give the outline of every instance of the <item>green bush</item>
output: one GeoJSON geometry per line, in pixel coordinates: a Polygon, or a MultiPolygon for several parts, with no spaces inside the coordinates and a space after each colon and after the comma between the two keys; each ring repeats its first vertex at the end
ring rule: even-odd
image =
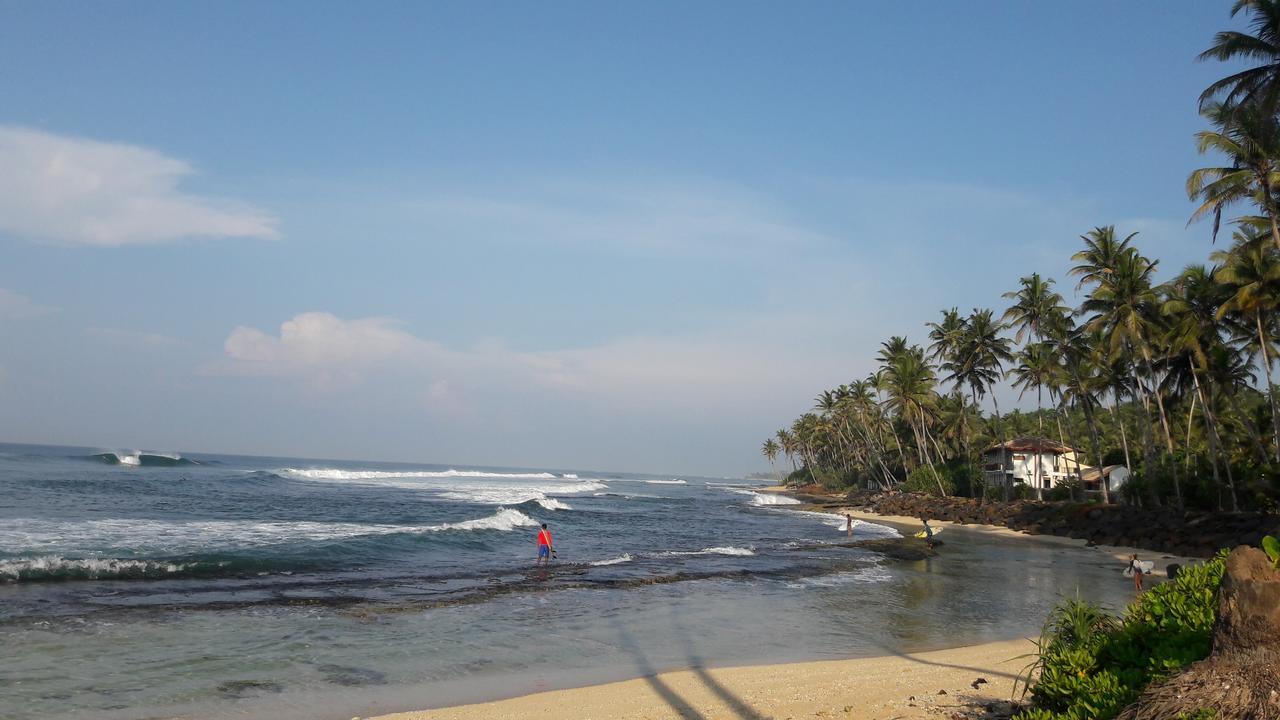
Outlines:
{"type": "Polygon", "coordinates": [[[927,466],[920,466],[911,471],[901,487],[904,491],[938,496],[940,494],[938,482],[940,480],[948,495],[953,495],[955,491],[954,481],[941,468],[937,468],[938,474],[935,479],[934,469],[927,466]]]}
{"type": "Polygon", "coordinates": [[[1029,690],[1035,707],[1016,716],[1017,720],[1108,720],[1136,699],[1148,683],[1167,677],[1209,654],[1216,611],[1216,596],[1225,567],[1225,551],[1206,564],[1184,568],[1175,579],[1152,588],[1128,607],[1122,620],[1110,617],[1097,606],[1077,600],[1066,601],[1051,612],[1038,646],[1037,660],[1030,666],[1028,675],[1040,674],[1029,690]]]}

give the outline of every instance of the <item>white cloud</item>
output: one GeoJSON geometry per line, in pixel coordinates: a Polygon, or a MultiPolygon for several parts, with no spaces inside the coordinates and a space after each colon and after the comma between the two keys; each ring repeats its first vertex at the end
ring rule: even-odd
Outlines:
{"type": "Polygon", "coordinates": [[[43,316],[56,312],[54,308],[38,304],[27,297],[16,292],[0,288],[0,319],[20,319],[43,316]]]}
{"type": "Polygon", "coordinates": [[[182,179],[194,173],[188,164],[147,148],[57,135],[26,128],[0,125],[0,232],[37,240],[99,246],[156,243],[197,236],[276,238],[275,219],[262,211],[233,202],[186,193],[178,187],[182,179]]]}

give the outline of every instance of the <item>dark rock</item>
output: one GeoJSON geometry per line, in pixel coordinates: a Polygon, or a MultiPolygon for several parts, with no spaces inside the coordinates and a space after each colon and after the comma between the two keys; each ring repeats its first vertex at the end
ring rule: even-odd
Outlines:
{"type": "Polygon", "coordinates": [[[329,664],[325,664],[318,668],[325,677],[326,681],[332,684],[351,687],[386,684],[387,680],[385,674],[371,669],[329,664]]]}
{"type": "Polygon", "coordinates": [[[218,686],[218,692],[227,697],[237,699],[242,699],[265,693],[279,693],[283,691],[283,686],[279,683],[267,681],[227,681],[218,686]]]}

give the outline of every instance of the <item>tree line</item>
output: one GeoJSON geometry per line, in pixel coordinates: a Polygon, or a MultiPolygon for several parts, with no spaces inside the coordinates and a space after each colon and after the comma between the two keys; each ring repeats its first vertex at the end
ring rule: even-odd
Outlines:
{"type": "MultiPolygon", "coordinates": [[[[776,471],[778,459],[791,463],[791,482],[820,482],[831,487],[904,488],[944,495],[988,496],[993,491],[980,466],[983,450],[1007,439],[1027,435],[1052,438],[1081,452],[1081,461],[1100,467],[1124,464],[1132,473],[1116,499],[1102,481],[1097,500],[1229,510],[1275,509],[1280,499],[1280,417],[1273,375],[1280,321],[1280,0],[1237,0],[1231,11],[1248,19],[1249,32],[1220,31],[1199,60],[1245,61],[1251,65],[1208,86],[1198,101],[1208,127],[1194,136],[1199,152],[1218,162],[1189,173],[1185,190],[1196,205],[1189,222],[1209,220],[1216,245],[1226,216],[1231,241],[1162,283],[1156,279],[1158,262],[1138,248],[1138,233],[1120,234],[1113,225],[1096,227],[1083,234],[1068,274],[1084,297],[1077,307],[1067,305],[1055,280],[1035,273],[1022,277],[1002,308],[946,309],[929,327],[927,347],[895,335],[880,345],[875,372],[821,393],[812,409],[765,441],[761,450],[776,471]],[[1034,394],[1037,410],[1001,412],[994,388],[1008,381],[1021,398],[1034,394]]],[[[1079,470],[1051,493],[1058,497],[1084,497],[1079,470]]]]}

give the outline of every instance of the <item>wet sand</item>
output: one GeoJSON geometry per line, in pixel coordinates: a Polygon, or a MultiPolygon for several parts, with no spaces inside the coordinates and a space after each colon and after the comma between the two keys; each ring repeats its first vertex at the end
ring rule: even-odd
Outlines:
{"type": "Polygon", "coordinates": [[[567,720],[638,720],[701,719],[827,718],[904,719],[974,716],[991,703],[1001,703],[1015,696],[1015,678],[1030,661],[1025,655],[1035,649],[1030,640],[1020,639],[929,652],[869,658],[711,669],[691,669],[596,686],[546,692],[493,702],[380,716],[377,720],[458,720],[548,718],[567,720]]]}

